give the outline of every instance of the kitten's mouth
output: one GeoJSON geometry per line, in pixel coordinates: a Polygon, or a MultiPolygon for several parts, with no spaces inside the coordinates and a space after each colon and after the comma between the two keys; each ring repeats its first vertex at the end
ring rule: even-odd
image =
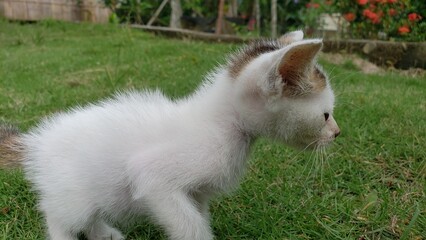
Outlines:
{"type": "Polygon", "coordinates": [[[328,140],[326,141],[320,141],[317,145],[318,148],[329,147],[333,142],[333,140],[328,140]]]}
{"type": "Polygon", "coordinates": [[[317,146],[321,147],[325,147],[329,146],[334,142],[335,138],[336,137],[331,137],[327,138],[320,138],[318,141],[317,146]]]}
{"type": "Polygon", "coordinates": [[[320,139],[313,140],[309,142],[305,142],[298,144],[297,148],[299,148],[305,150],[317,150],[323,148],[329,147],[334,141],[335,138],[318,138],[320,139]]]}

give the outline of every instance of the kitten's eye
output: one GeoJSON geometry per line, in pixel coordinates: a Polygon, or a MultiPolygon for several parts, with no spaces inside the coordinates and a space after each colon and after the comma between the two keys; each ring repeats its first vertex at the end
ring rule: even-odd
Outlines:
{"type": "Polygon", "coordinates": [[[327,121],[329,117],[329,113],[324,113],[325,122],[326,121],[327,121]]]}

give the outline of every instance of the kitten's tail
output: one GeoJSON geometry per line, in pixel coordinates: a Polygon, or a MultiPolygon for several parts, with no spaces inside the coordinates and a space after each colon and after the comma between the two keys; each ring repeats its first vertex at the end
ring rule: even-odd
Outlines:
{"type": "Polygon", "coordinates": [[[23,146],[21,142],[20,143],[21,135],[19,130],[15,127],[9,124],[0,123],[0,168],[7,168],[16,167],[20,166],[20,164],[23,158],[23,150],[22,152],[23,146]]]}

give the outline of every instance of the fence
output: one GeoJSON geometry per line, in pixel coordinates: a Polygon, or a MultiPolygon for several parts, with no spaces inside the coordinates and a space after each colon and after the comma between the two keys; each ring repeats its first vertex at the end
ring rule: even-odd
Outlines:
{"type": "Polygon", "coordinates": [[[102,23],[108,21],[111,11],[99,3],[95,0],[0,0],[0,15],[8,19],[12,20],[35,21],[45,19],[52,19],[68,21],[84,21],[102,23]]]}

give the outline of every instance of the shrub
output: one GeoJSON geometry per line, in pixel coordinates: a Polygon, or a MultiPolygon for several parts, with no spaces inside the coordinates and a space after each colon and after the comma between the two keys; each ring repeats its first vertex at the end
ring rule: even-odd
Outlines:
{"type": "Polygon", "coordinates": [[[426,15],[426,1],[402,0],[344,0],[342,1],[336,1],[334,7],[336,11],[340,12],[345,19],[349,22],[349,33],[350,37],[375,39],[379,38],[412,41],[422,41],[426,40],[426,22],[423,20],[426,15]]]}
{"type": "Polygon", "coordinates": [[[343,24],[345,37],[356,38],[393,40],[416,41],[426,41],[426,24],[425,20],[426,14],[426,2],[413,0],[318,0],[312,0],[304,4],[304,8],[300,10],[298,16],[303,22],[307,29],[317,29],[320,24],[319,19],[321,13],[338,13],[345,20],[346,24],[343,24]]]}

